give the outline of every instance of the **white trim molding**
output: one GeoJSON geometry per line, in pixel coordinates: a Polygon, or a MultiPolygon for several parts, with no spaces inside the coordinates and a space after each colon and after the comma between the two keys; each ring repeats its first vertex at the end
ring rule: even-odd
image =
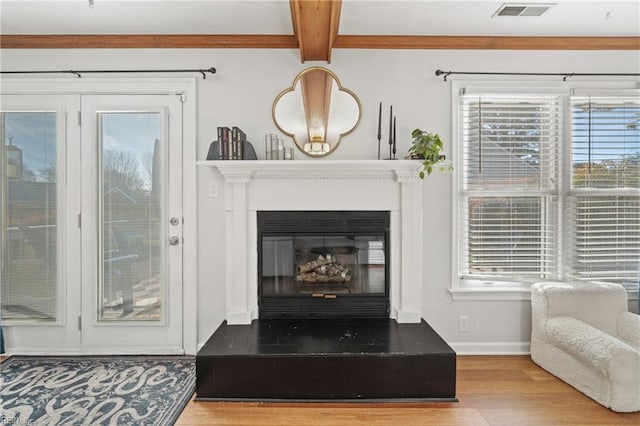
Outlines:
{"type": "Polygon", "coordinates": [[[199,161],[197,165],[219,171],[225,182],[225,251],[230,254],[226,259],[226,319],[229,324],[248,324],[258,316],[257,295],[257,268],[252,266],[256,264],[257,240],[256,212],[268,210],[376,210],[389,211],[391,218],[390,259],[390,316],[399,322],[418,323],[422,318],[422,244],[419,237],[422,233],[422,181],[418,178],[419,160],[380,161],[376,160],[303,160],[275,161],[199,161]]]}
{"type": "Polygon", "coordinates": [[[453,348],[457,355],[530,355],[530,342],[447,342],[453,348]]]}

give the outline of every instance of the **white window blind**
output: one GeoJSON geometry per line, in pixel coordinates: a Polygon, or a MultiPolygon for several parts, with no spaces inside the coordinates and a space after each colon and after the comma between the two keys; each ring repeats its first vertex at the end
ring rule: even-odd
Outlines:
{"type": "Polygon", "coordinates": [[[508,282],[531,281],[557,278],[559,269],[558,260],[557,190],[558,186],[558,149],[562,126],[561,104],[559,96],[509,95],[502,96],[462,95],[460,107],[460,133],[462,146],[457,170],[461,184],[458,203],[459,254],[458,267],[461,280],[484,280],[508,282]]]}
{"type": "Polygon", "coordinates": [[[640,278],[640,96],[573,96],[571,100],[572,137],[571,164],[571,181],[569,209],[571,226],[569,234],[570,256],[570,273],[575,278],[589,280],[602,280],[620,283],[636,289],[640,278]]]}

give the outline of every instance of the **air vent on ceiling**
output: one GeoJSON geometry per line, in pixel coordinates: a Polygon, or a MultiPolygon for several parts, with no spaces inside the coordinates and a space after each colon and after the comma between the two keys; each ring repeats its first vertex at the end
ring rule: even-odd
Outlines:
{"type": "Polygon", "coordinates": [[[513,3],[511,4],[504,4],[494,13],[493,17],[498,16],[540,16],[556,4],[538,4],[513,3]]]}

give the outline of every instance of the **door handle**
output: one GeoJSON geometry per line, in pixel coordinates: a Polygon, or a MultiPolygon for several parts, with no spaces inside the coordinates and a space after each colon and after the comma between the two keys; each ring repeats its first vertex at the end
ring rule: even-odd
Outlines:
{"type": "Polygon", "coordinates": [[[175,246],[179,244],[180,242],[180,238],[177,236],[173,236],[169,238],[169,245],[171,246],[175,246]]]}

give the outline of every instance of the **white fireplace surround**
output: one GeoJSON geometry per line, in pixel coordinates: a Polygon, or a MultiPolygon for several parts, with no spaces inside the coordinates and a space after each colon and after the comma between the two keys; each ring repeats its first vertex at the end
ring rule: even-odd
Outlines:
{"type": "Polygon", "coordinates": [[[402,323],[418,323],[422,317],[422,222],[422,182],[418,177],[419,160],[332,160],[248,161],[199,161],[198,165],[221,173],[225,183],[225,261],[226,319],[229,324],[249,324],[258,317],[257,234],[257,211],[280,210],[381,210],[390,211],[390,316],[402,323]]]}

